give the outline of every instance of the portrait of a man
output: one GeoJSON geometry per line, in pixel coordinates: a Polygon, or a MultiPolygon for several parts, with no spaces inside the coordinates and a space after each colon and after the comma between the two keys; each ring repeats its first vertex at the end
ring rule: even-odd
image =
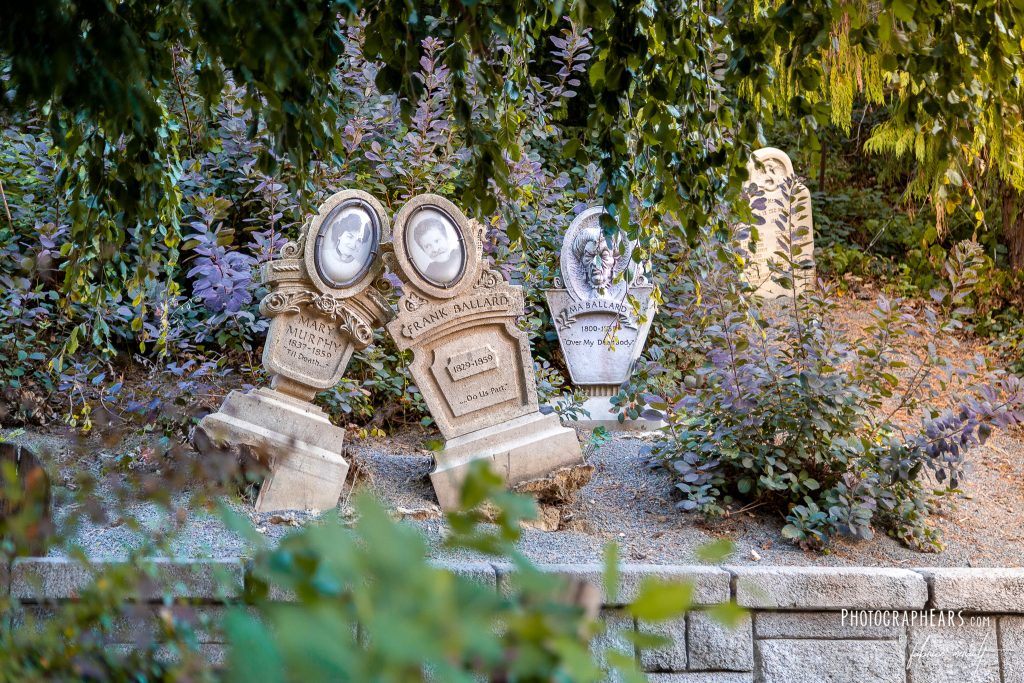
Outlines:
{"type": "Polygon", "coordinates": [[[413,264],[418,272],[426,279],[435,285],[446,286],[455,282],[461,274],[465,257],[462,244],[456,229],[448,218],[441,212],[426,208],[411,222],[407,245],[413,264]]]}
{"type": "Polygon", "coordinates": [[[366,209],[360,206],[344,207],[334,216],[329,219],[321,230],[321,240],[318,251],[319,265],[322,277],[330,284],[337,287],[343,287],[353,284],[362,276],[372,257],[375,238],[372,220],[366,209]]]}

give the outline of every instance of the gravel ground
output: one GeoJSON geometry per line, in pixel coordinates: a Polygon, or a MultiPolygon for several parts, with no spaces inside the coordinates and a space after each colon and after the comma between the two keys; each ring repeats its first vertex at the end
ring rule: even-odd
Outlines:
{"type": "MultiPolygon", "coordinates": [[[[593,479],[579,491],[576,501],[562,509],[563,528],[555,532],[525,529],[519,548],[535,561],[568,564],[600,562],[605,544],[617,542],[624,562],[695,564],[694,548],[724,536],[736,541],[737,552],[729,561],[736,564],[919,566],[1024,566],[1024,451],[1021,436],[1003,433],[972,454],[971,472],[963,496],[945,505],[936,522],[944,532],[948,546],[941,554],[925,554],[914,551],[883,535],[867,542],[835,541],[828,554],[801,551],[781,538],[782,519],[755,510],[712,521],[674,511],[669,480],[665,474],[646,468],[644,449],[650,437],[619,435],[590,454],[587,461],[595,467],[593,479]],[[1000,514],[992,515],[991,504],[999,505],[1000,514]]],[[[438,547],[445,532],[429,482],[430,455],[416,447],[426,434],[416,431],[392,439],[355,442],[349,449],[356,480],[355,490],[371,489],[400,516],[423,530],[439,558],[456,559],[438,547]]],[[[174,546],[179,557],[219,557],[252,554],[246,543],[213,514],[189,510],[174,546]]],[[[119,557],[140,543],[144,535],[115,518],[103,524],[86,523],[74,540],[92,557],[119,557]]],[[[302,512],[256,515],[246,503],[235,501],[229,507],[251,519],[265,537],[274,542],[299,525],[315,522],[316,517],[302,512]]],[[[134,504],[127,510],[147,532],[168,528],[176,522],[156,504],[134,504]]],[[[26,434],[14,439],[63,461],[72,452],[66,441],[52,435],[26,434]]],[[[61,520],[70,510],[71,493],[54,477],[56,519],[61,520]]],[[[347,487],[336,514],[346,517],[353,488],[347,487]]],[[[101,449],[93,451],[97,468],[110,456],[101,449]]],[[[187,510],[187,495],[175,497],[175,504],[187,510]]],[[[110,506],[109,494],[100,490],[110,506]]]]}
{"type": "MultiPolygon", "coordinates": [[[[738,550],[730,562],[787,565],[980,566],[1024,567],[1024,431],[998,432],[985,445],[968,454],[968,477],[961,496],[945,501],[932,522],[942,530],[948,549],[935,555],[916,552],[883,535],[865,543],[837,539],[826,554],[801,551],[781,538],[782,518],[756,509],[713,521],[674,511],[673,487],[665,474],[645,467],[645,437],[620,434],[587,456],[595,470],[593,478],[561,512],[562,527],[559,531],[524,530],[521,551],[537,561],[558,563],[600,562],[605,544],[615,540],[625,561],[651,563],[694,563],[694,549],[711,540],[726,537],[734,539],[738,550]]],[[[355,490],[371,489],[408,523],[419,526],[431,540],[437,556],[444,528],[428,477],[432,459],[421,445],[435,435],[416,427],[384,439],[351,440],[347,448],[355,490]]],[[[143,447],[138,441],[110,450],[97,437],[82,443],[64,431],[29,432],[15,440],[47,454],[54,487],[55,515],[58,521],[68,515],[71,496],[67,471],[77,464],[97,473],[117,469],[112,462],[126,449],[143,447]]],[[[240,555],[252,551],[214,515],[190,510],[183,520],[171,520],[159,506],[137,503],[128,508],[148,532],[180,522],[180,536],[175,547],[182,557],[240,555]]],[[[115,518],[103,524],[86,524],[74,539],[92,556],[118,556],[139,544],[143,536],[115,518]]],[[[264,536],[273,541],[316,518],[303,512],[255,515],[250,503],[235,501],[227,503],[235,511],[250,518],[264,536]]],[[[838,301],[837,320],[852,335],[863,334],[878,290],[862,285],[838,301]]],[[[985,350],[980,339],[940,339],[939,352],[960,364],[985,350]]],[[[353,487],[346,487],[336,514],[348,517],[353,487]]],[[[949,406],[959,398],[957,387],[945,390],[941,400],[949,406]]],[[[108,509],[114,509],[111,492],[102,489],[97,493],[108,509]]],[[[182,509],[189,509],[187,494],[173,501],[182,509]]],[[[922,346],[923,340],[906,340],[907,351],[922,346]]],[[[912,367],[897,371],[906,381],[912,367]]]]}
{"type": "MultiPolygon", "coordinates": [[[[964,495],[945,504],[936,522],[945,535],[947,549],[939,554],[927,554],[908,549],[892,538],[880,535],[871,541],[836,540],[827,554],[801,551],[781,537],[782,518],[754,511],[712,521],[675,511],[671,498],[672,485],[665,474],[645,467],[644,439],[622,435],[592,453],[587,461],[596,467],[593,479],[563,513],[571,516],[569,527],[553,533],[525,528],[520,550],[537,561],[568,564],[600,562],[605,544],[616,541],[624,561],[660,564],[696,564],[695,548],[722,537],[734,540],[737,550],[730,563],[744,564],[844,566],[849,565],[894,566],[1024,566],[1024,446],[1019,436],[1002,434],[974,452],[964,495]],[[987,497],[998,504],[1004,513],[992,515],[987,497]]],[[[365,468],[373,473],[372,488],[393,506],[416,510],[436,505],[428,484],[429,458],[421,455],[386,456],[368,445],[356,451],[365,468]]],[[[438,520],[415,521],[436,544],[443,532],[443,523],[438,520]]]]}

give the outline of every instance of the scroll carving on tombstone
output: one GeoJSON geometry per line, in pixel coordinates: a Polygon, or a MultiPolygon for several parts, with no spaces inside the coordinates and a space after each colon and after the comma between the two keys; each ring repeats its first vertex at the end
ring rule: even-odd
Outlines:
{"type": "Polygon", "coordinates": [[[573,384],[588,396],[583,406],[590,416],[576,421],[578,426],[644,430],[657,428],[661,423],[645,420],[619,420],[610,400],[623,382],[627,381],[643,349],[655,310],[652,289],[638,264],[631,264],[632,244],[620,234],[609,244],[601,229],[600,220],[604,207],[591,207],[573,219],[564,237],[560,257],[561,287],[546,290],[545,294],[559,341],[573,384]],[[638,312],[630,300],[630,296],[640,305],[638,312]]]}
{"type": "Polygon", "coordinates": [[[748,166],[750,181],[759,191],[751,203],[752,212],[760,221],[756,227],[756,240],[751,236],[748,242],[749,259],[744,272],[745,277],[759,295],[769,298],[793,295],[813,286],[816,276],[813,251],[814,243],[811,197],[809,190],[796,178],[791,160],[785,152],[774,148],[762,148],[754,152],[748,166]],[[793,289],[773,280],[768,263],[771,258],[785,270],[789,270],[778,252],[790,252],[787,242],[791,242],[796,264],[793,289]]]}
{"type": "Polygon", "coordinates": [[[344,430],[331,424],[324,410],[310,403],[317,392],[337,386],[354,351],[372,343],[374,329],[384,326],[395,314],[377,284],[383,269],[382,246],[390,240],[390,227],[383,205],[365,192],[345,189],[329,198],[312,220],[305,225],[297,241],[284,244],[279,257],[263,265],[260,278],[271,290],[260,303],[260,313],[271,320],[261,361],[272,376],[271,386],[244,393],[235,390],[226,398],[219,411],[204,418],[198,428],[212,442],[246,446],[266,457],[270,471],[261,488],[255,509],[262,512],[283,509],[328,509],[337,505],[349,466],[342,457],[344,430]]]}
{"type": "Polygon", "coordinates": [[[533,364],[528,337],[515,323],[525,310],[522,288],[508,284],[500,272],[488,268],[482,252],[483,226],[468,220],[457,206],[440,196],[426,194],[413,197],[395,216],[393,244],[395,272],[404,283],[396,318],[386,326],[400,349],[414,351],[410,371],[447,444],[436,456],[431,479],[442,509],[457,507],[460,487],[470,462],[487,458],[510,485],[540,477],[556,469],[583,462],[574,430],[563,428],[556,417],[539,413],[533,364]]]}

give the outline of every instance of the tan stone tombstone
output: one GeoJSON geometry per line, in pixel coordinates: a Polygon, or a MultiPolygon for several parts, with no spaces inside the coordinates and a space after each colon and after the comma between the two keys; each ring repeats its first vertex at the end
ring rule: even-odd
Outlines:
{"type": "Polygon", "coordinates": [[[775,252],[785,249],[779,239],[781,231],[777,223],[781,219],[794,238],[794,252],[800,249],[797,260],[806,263],[795,278],[795,287],[798,293],[813,286],[816,277],[813,259],[814,242],[811,197],[809,190],[802,184],[796,183],[787,195],[784,184],[785,179],[795,177],[792,163],[786,152],[773,148],[762,148],[754,152],[747,168],[750,175],[750,181],[763,190],[765,207],[753,211],[765,221],[757,228],[759,238],[755,246],[751,245],[750,259],[745,269],[746,280],[757,288],[757,293],[767,298],[791,295],[792,291],[772,281],[768,264],[769,258],[779,262],[775,252]]]}
{"type": "Polygon", "coordinates": [[[256,505],[259,512],[284,509],[329,509],[337,505],[349,466],[342,457],[344,430],[332,424],[324,411],[310,402],[318,391],[337,386],[354,351],[372,343],[374,330],[393,318],[393,310],[375,284],[383,269],[381,248],[390,238],[390,227],[383,206],[371,196],[358,190],[344,190],[330,197],[295,242],[289,242],[281,249],[281,257],[263,265],[261,278],[272,290],[260,303],[261,313],[271,319],[262,361],[272,376],[271,387],[244,393],[235,390],[225,400],[219,411],[204,418],[198,428],[216,443],[245,445],[269,456],[270,473],[262,485],[256,505]]]}
{"type": "Polygon", "coordinates": [[[612,410],[610,398],[629,377],[645,343],[655,310],[651,286],[642,273],[630,276],[632,245],[627,239],[619,238],[610,248],[602,232],[599,219],[606,210],[599,206],[586,209],[572,221],[564,237],[560,257],[561,277],[555,288],[544,292],[573,384],[588,396],[583,406],[590,418],[580,418],[572,423],[582,427],[643,430],[659,428],[663,423],[644,419],[619,421],[617,413],[612,410]],[[631,294],[640,304],[639,317],[627,296],[631,294]]]}
{"type": "Polygon", "coordinates": [[[483,226],[469,221],[455,205],[440,196],[427,194],[414,197],[396,214],[393,239],[395,270],[405,283],[396,318],[387,327],[400,349],[413,349],[414,358],[409,369],[447,443],[436,456],[431,479],[442,509],[457,508],[460,489],[471,461],[488,458],[509,485],[544,476],[553,470],[583,462],[576,431],[562,427],[557,417],[539,413],[533,362],[526,333],[518,328],[515,320],[525,312],[521,287],[508,285],[501,273],[487,268],[482,253],[483,226]]]}

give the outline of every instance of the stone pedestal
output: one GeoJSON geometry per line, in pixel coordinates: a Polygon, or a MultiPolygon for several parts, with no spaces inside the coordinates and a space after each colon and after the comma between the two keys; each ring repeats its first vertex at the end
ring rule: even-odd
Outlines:
{"type": "Polygon", "coordinates": [[[206,416],[198,427],[214,442],[248,446],[270,470],[270,474],[264,482],[256,502],[258,513],[285,509],[322,510],[333,508],[337,505],[349,467],[342,456],[345,431],[331,423],[321,408],[271,389],[263,388],[250,392],[232,391],[218,412],[206,416]]]}
{"type": "Polygon", "coordinates": [[[446,510],[457,508],[462,484],[472,461],[490,459],[494,471],[501,475],[509,486],[545,476],[555,470],[582,463],[579,443],[575,430],[562,426],[557,416],[536,412],[448,440],[444,449],[435,456],[435,466],[430,477],[441,507],[446,510]]]}
{"type": "Polygon", "coordinates": [[[590,416],[581,416],[577,419],[566,419],[566,425],[574,427],[591,430],[600,426],[609,431],[654,431],[667,425],[663,420],[635,419],[625,419],[620,422],[619,417],[620,413],[615,411],[610,399],[619,389],[619,385],[577,385],[588,396],[581,406],[590,416]]]}

